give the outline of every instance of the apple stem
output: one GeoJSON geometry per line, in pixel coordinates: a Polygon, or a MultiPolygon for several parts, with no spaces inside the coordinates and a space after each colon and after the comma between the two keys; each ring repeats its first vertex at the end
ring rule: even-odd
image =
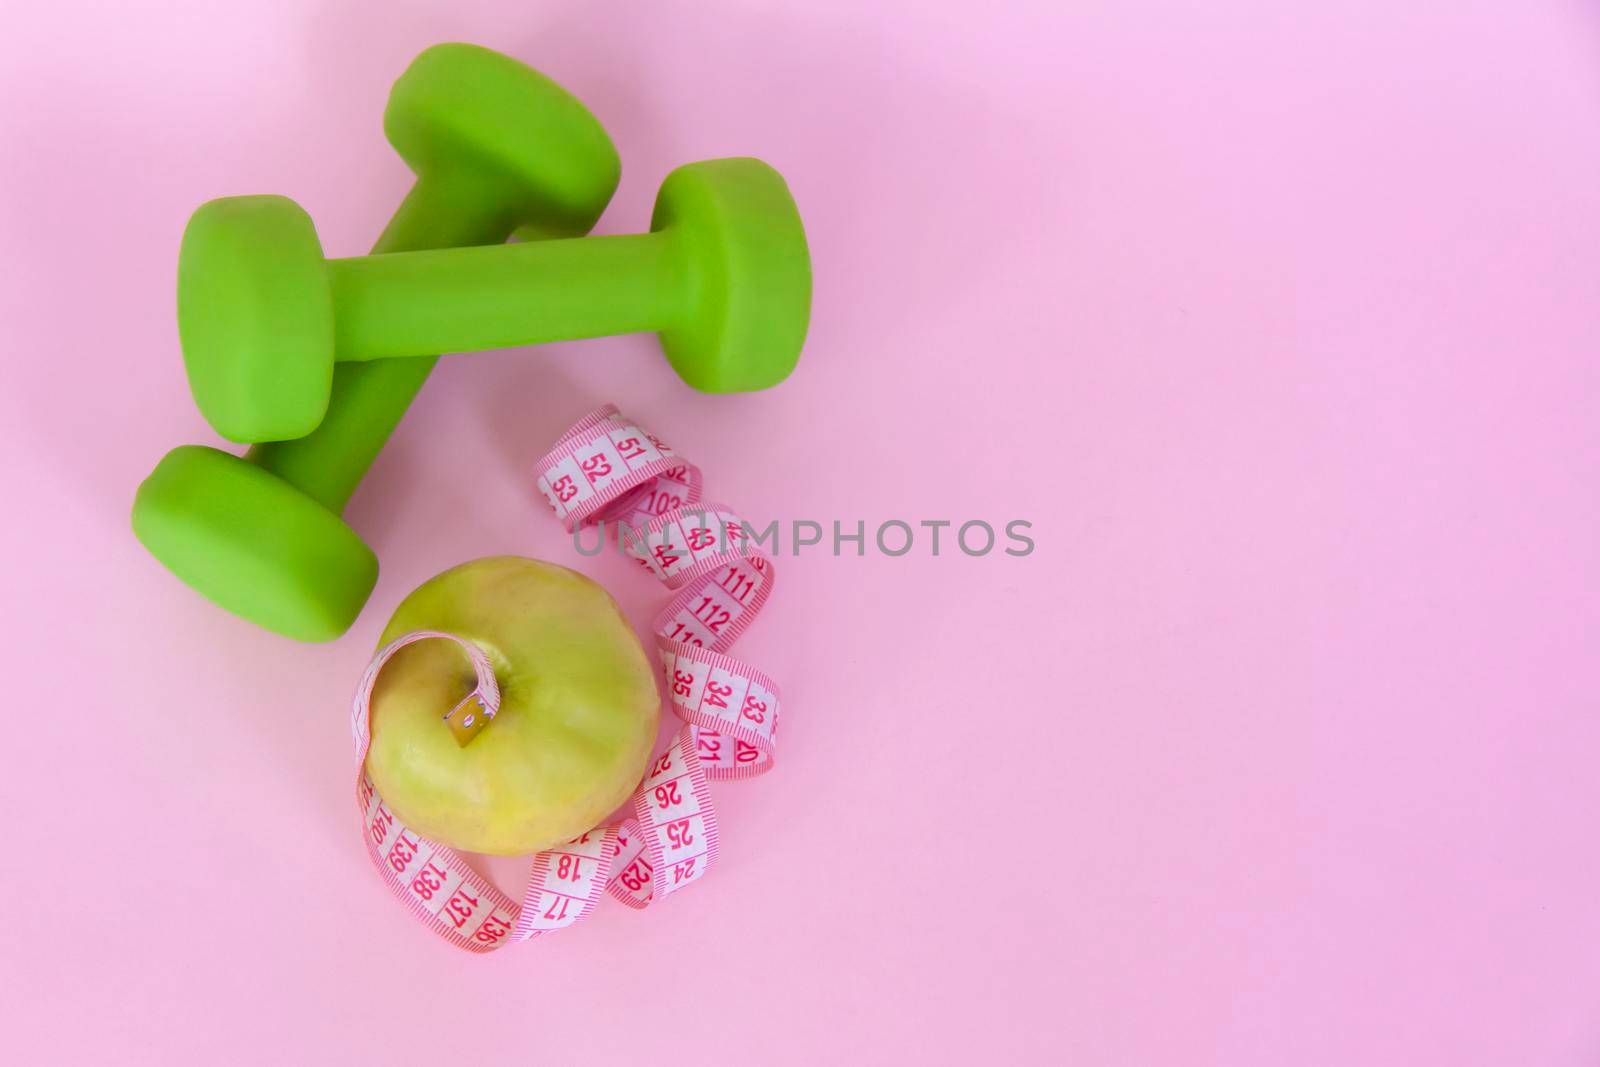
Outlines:
{"type": "Polygon", "coordinates": [[[442,639],[454,642],[465,652],[475,671],[477,685],[442,718],[460,747],[470,744],[496,716],[500,705],[500,691],[491,660],[482,647],[467,638],[441,631],[423,630],[409,633],[390,643],[386,648],[391,652],[411,643],[428,639],[442,639]]]}

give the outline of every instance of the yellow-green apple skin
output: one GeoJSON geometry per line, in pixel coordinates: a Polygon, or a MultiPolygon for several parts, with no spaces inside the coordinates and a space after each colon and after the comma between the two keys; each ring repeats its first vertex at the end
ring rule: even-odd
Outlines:
{"type": "Polygon", "coordinates": [[[477,644],[491,657],[502,696],[498,715],[463,747],[442,719],[475,685],[474,670],[460,646],[445,640],[422,641],[400,650],[381,671],[370,704],[371,739],[366,768],[384,801],[405,824],[426,837],[462,850],[503,855],[534,853],[592,829],[629,797],[641,778],[656,738],[661,701],[654,671],[631,626],[603,587],[568,568],[521,557],[494,557],[469,562],[438,575],[415,590],[398,606],[379,645],[416,630],[441,630],[477,644]]]}

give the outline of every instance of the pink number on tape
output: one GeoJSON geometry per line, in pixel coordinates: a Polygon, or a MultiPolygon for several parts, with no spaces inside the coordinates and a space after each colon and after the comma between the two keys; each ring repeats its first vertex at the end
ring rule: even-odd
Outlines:
{"type": "Polygon", "coordinates": [[[363,768],[370,743],[370,700],[381,668],[403,647],[421,640],[444,639],[459,644],[474,666],[478,685],[447,717],[466,710],[491,720],[499,708],[499,692],[488,657],[471,642],[443,632],[420,631],[404,635],[379,650],[362,678],[352,705],[358,803],[370,859],[395,896],[423,923],[460,948],[483,953],[572,925],[592,912],[605,892],[631,907],[642,908],[701,878],[718,856],[718,829],[708,781],[752,777],[772,768],[779,707],[778,687],[767,675],[725,654],[769,597],[775,574],[772,561],[753,547],[744,520],[725,506],[701,503],[701,472],[608,404],[575,423],[537,465],[537,486],[569,532],[591,522],[613,523],[623,547],[675,593],[653,624],[673,710],[684,724],[666,751],[653,762],[633,797],[630,816],[534,856],[530,885],[519,904],[472,870],[458,854],[407,829],[385,805],[363,768]]]}

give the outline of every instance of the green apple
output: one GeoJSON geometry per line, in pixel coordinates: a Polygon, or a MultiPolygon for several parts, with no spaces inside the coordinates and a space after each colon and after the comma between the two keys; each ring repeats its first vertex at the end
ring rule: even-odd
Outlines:
{"type": "Polygon", "coordinates": [[[384,632],[379,646],[412,631],[435,630],[453,634],[482,648],[493,664],[503,699],[497,715],[468,743],[460,746],[443,718],[476,684],[473,668],[459,646],[450,641],[423,641],[401,649],[380,672],[370,703],[371,742],[366,767],[383,800],[405,824],[431,839],[460,849],[506,856],[536,852],[590,830],[627,799],[642,777],[656,738],[661,700],[655,672],[630,624],[601,585],[565,567],[519,557],[493,557],[462,564],[424,583],[399,605],[384,632]]]}

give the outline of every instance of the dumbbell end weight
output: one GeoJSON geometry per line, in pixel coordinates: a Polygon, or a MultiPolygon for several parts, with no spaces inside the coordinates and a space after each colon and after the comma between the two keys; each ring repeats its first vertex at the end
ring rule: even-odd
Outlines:
{"type": "Polygon", "coordinates": [[[223,436],[238,442],[295,439],[313,431],[326,414],[334,370],[332,298],[322,265],[322,250],[311,221],[290,199],[275,196],[245,196],[213,200],[201,206],[190,219],[183,236],[178,269],[178,323],[186,371],[196,403],[223,436]],[[231,353],[227,360],[209,357],[217,350],[231,353]]]}
{"type": "Polygon", "coordinates": [[[147,549],[180,579],[220,607],[278,633],[303,641],[329,641],[347,631],[377,582],[377,557],[341,518],[261,467],[225,452],[202,446],[182,446],[169,452],[137,490],[132,513],[133,531],[147,549]]]}
{"type": "Polygon", "coordinates": [[[604,210],[620,179],[620,157],[604,128],[577,98],[552,80],[515,59],[489,49],[465,43],[445,43],[422,51],[393,86],[384,115],[385,136],[419,178],[419,187],[398,212],[374,250],[382,253],[420,247],[460,245],[459,241],[426,239],[439,223],[483,203],[499,204],[504,222],[494,243],[521,224],[529,237],[556,238],[586,235],[604,210]]]}
{"type": "Polygon", "coordinates": [[[652,234],[667,235],[680,245],[687,299],[684,312],[661,329],[661,344],[669,362],[686,383],[703,392],[728,393],[768,389],[784,381],[797,364],[808,329],[812,284],[809,254],[802,220],[785,180],[774,168],[755,158],[737,157],[689,163],[669,173],[658,192],[651,224],[652,234]]]}

